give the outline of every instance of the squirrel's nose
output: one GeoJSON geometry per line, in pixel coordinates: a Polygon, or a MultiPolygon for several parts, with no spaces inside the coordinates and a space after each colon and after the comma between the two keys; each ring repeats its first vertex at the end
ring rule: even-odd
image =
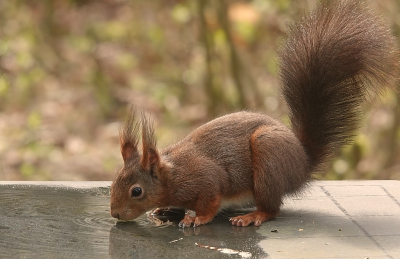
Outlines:
{"type": "Polygon", "coordinates": [[[120,217],[118,212],[114,211],[111,211],[111,216],[115,218],[119,219],[119,217],[120,217]]]}

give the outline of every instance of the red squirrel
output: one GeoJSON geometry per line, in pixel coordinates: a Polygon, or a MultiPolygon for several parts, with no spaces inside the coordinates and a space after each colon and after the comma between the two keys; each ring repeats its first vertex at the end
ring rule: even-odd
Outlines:
{"type": "Polygon", "coordinates": [[[290,111],[291,130],[280,122],[264,114],[242,111],[219,117],[199,127],[179,142],[161,150],[157,149],[153,125],[145,114],[136,123],[135,112],[131,111],[124,125],[120,130],[120,144],[124,165],[111,185],[111,216],[121,220],[131,220],[152,209],[172,207],[189,210],[179,224],[180,227],[196,226],[210,222],[220,210],[229,206],[250,203],[255,205],[256,210],[248,214],[231,218],[231,224],[237,226],[259,225],[276,217],[279,212],[284,197],[298,193],[312,180],[313,173],[319,171],[341,147],[351,141],[357,129],[363,103],[371,96],[378,95],[395,82],[398,71],[398,51],[396,41],[380,17],[357,1],[349,0],[344,2],[334,1],[318,6],[309,16],[290,26],[286,43],[279,53],[279,63],[282,93],[290,111]],[[142,136],[142,153],[138,151],[139,130],[142,136]]]}

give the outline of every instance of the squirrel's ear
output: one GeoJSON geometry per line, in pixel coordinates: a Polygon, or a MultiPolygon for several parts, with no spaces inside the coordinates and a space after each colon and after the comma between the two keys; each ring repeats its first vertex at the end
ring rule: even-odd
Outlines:
{"type": "Polygon", "coordinates": [[[150,148],[146,151],[148,152],[144,152],[141,159],[141,164],[142,168],[146,170],[150,170],[152,168],[156,168],[159,166],[160,162],[160,158],[157,150],[152,148],[150,148]]]}
{"type": "Polygon", "coordinates": [[[130,160],[134,158],[139,156],[138,149],[137,150],[138,142],[138,137],[139,125],[135,120],[135,112],[133,108],[131,108],[131,110],[128,115],[123,127],[121,127],[119,131],[120,145],[121,152],[123,159],[125,163],[130,160]]]}
{"type": "Polygon", "coordinates": [[[125,163],[130,160],[131,160],[136,157],[139,156],[137,148],[133,143],[123,143],[125,144],[121,145],[121,152],[123,159],[125,163]]]}
{"type": "Polygon", "coordinates": [[[150,119],[143,113],[142,114],[141,118],[142,130],[142,134],[143,154],[141,160],[141,165],[143,169],[148,170],[151,168],[157,167],[158,166],[160,162],[160,158],[156,147],[156,142],[154,134],[154,130],[153,125],[150,119]]]}

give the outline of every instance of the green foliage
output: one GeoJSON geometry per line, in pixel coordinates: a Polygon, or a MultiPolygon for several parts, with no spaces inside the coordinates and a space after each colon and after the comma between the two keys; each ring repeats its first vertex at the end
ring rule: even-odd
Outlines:
{"type": "MultiPolygon", "coordinates": [[[[267,112],[289,125],[286,109],[280,98],[276,51],[285,38],[285,23],[305,13],[317,1],[295,2],[287,0],[221,1],[141,1],[50,0],[42,1],[20,0],[16,1],[0,1],[0,167],[0,179],[93,179],[110,180],[121,163],[118,144],[118,124],[131,104],[154,115],[157,126],[158,143],[161,147],[179,140],[191,130],[212,118],[229,112],[245,109],[267,112]]],[[[400,110],[397,105],[399,95],[392,91],[382,106],[374,107],[362,133],[353,144],[344,149],[325,175],[326,179],[398,179],[400,134],[400,110]]],[[[390,0],[378,5],[380,10],[394,25],[395,31],[399,31],[398,14],[393,12],[399,8],[399,1],[390,0]]]]}

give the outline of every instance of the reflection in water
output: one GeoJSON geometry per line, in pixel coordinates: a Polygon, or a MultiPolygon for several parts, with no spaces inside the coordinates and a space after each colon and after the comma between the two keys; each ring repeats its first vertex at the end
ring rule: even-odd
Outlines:
{"type": "Polygon", "coordinates": [[[0,245],[1,255],[5,258],[17,257],[18,258],[38,256],[42,258],[58,258],[62,255],[75,255],[90,256],[94,254],[102,255],[108,255],[108,229],[116,223],[109,217],[108,206],[108,196],[100,190],[80,190],[32,187],[21,187],[1,186],[0,193],[0,245]]]}
{"type": "MultiPolygon", "coordinates": [[[[157,227],[153,226],[149,227],[143,223],[143,218],[136,222],[118,223],[110,229],[110,255],[114,258],[215,258],[231,258],[230,254],[224,254],[220,251],[203,248],[198,245],[220,248],[226,248],[222,252],[230,251],[228,249],[247,252],[241,254],[246,255],[251,254],[251,258],[264,258],[268,255],[257,245],[263,238],[255,231],[258,227],[252,227],[244,228],[231,226],[225,217],[220,215],[209,224],[194,228],[193,227],[181,229],[176,226],[179,221],[174,221],[172,225],[164,225],[157,227]]],[[[235,258],[242,258],[238,254],[235,258]]]]}
{"type": "MultiPolygon", "coordinates": [[[[160,224],[143,216],[133,222],[118,223],[109,215],[109,188],[80,189],[25,186],[0,186],[0,253],[2,258],[22,258],[26,257],[51,258],[158,258],[228,258],[229,256],[218,251],[196,246],[195,244],[231,249],[252,253],[252,258],[263,258],[267,256],[258,245],[262,238],[256,231],[257,227],[242,228],[230,226],[226,216],[219,215],[211,224],[193,228],[180,229],[176,226],[182,216],[178,214],[168,224],[160,224]]],[[[237,255],[233,258],[242,258],[237,255]]]]}

